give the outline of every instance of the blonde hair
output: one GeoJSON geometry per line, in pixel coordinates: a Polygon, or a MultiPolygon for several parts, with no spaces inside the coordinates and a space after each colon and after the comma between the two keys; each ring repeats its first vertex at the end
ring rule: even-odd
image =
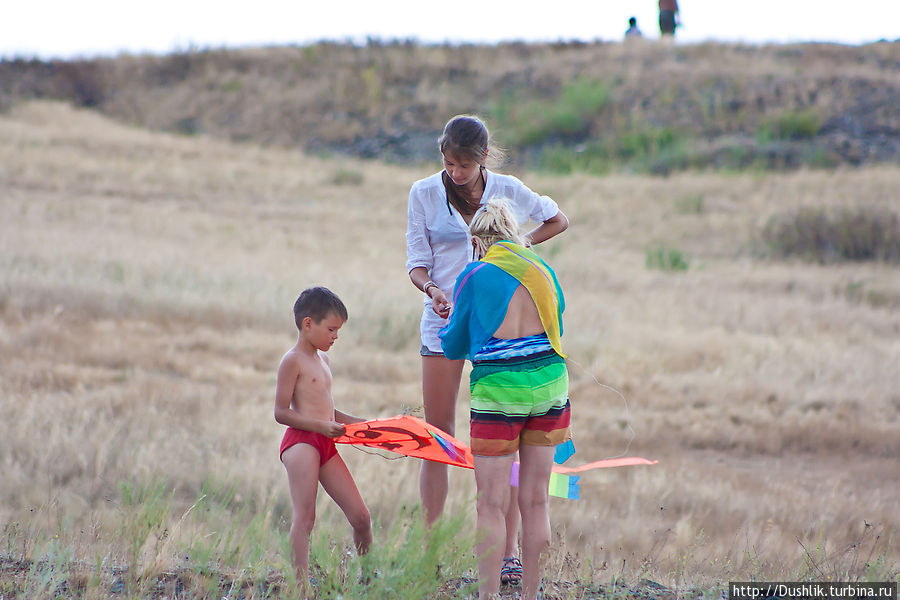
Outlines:
{"type": "Polygon", "coordinates": [[[473,240],[480,255],[484,256],[490,246],[501,240],[507,240],[522,246],[528,245],[525,236],[521,231],[513,213],[507,201],[503,199],[491,199],[482,205],[472,218],[469,229],[473,240]]]}

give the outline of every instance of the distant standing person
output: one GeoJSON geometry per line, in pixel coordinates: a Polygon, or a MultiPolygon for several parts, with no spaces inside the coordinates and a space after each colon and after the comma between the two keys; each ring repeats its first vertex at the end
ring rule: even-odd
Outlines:
{"type": "MultiPolygon", "coordinates": [[[[479,118],[460,114],[448,121],[437,143],[442,156],[443,170],[413,184],[409,192],[406,265],[411,282],[424,293],[420,329],[421,341],[423,402],[426,421],[453,435],[455,430],[456,403],[464,364],[462,359],[451,360],[444,355],[438,333],[448,322],[456,276],[474,259],[469,225],[478,208],[491,198],[506,198],[518,224],[530,221],[540,224],[525,237],[528,245],[540,244],[568,228],[568,220],[553,199],[534,192],[517,178],[487,169],[486,163],[501,164],[502,152],[492,144],[488,129],[479,118]]],[[[423,460],[420,476],[420,490],[426,523],[430,526],[442,513],[449,487],[448,465],[423,460]]],[[[517,508],[513,506],[508,514],[506,560],[501,575],[505,583],[517,584],[521,577],[521,564],[516,556],[516,543],[519,517],[517,508]]]]}
{"type": "Polygon", "coordinates": [[[628,21],[629,26],[625,33],[625,39],[634,38],[642,38],[642,32],[638,27],[636,18],[632,16],[628,21]]]}
{"type": "Polygon", "coordinates": [[[660,32],[662,36],[670,35],[674,37],[676,28],[678,24],[678,19],[679,9],[677,0],[659,0],[659,22],[660,32]]]}

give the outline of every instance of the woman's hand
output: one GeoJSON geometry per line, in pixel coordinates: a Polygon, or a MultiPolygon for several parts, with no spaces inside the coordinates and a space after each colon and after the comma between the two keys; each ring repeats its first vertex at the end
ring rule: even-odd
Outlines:
{"type": "Polygon", "coordinates": [[[444,292],[436,286],[430,286],[428,293],[432,301],[432,309],[437,315],[444,319],[448,319],[452,306],[444,292]]]}
{"type": "Polygon", "coordinates": [[[452,306],[446,295],[429,277],[428,271],[423,267],[416,267],[410,271],[409,275],[412,282],[415,286],[426,294],[432,302],[432,308],[435,313],[443,319],[448,319],[452,306]]]}

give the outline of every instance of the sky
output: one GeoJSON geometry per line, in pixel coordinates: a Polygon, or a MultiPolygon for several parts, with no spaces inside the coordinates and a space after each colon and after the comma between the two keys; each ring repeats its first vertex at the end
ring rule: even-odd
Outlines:
{"type": "MultiPolygon", "coordinates": [[[[355,0],[254,0],[238,3],[228,0],[154,0],[13,0],[5,3],[0,20],[0,58],[82,58],[149,53],[160,54],[188,50],[313,43],[320,40],[365,42],[368,36],[383,40],[410,39],[423,43],[474,43],[621,40],[629,17],[634,15],[647,38],[659,38],[656,0],[490,0],[484,2],[425,0],[383,0],[379,2],[355,0]]],[[[677,43],[698,43],[708,41],[755,43],[828,42],[853,45],[900,38],[900,0],[856,0],[839,5],[836,1],[820,0],[679,0],[683,27],[678,30],[677,43]]]]}

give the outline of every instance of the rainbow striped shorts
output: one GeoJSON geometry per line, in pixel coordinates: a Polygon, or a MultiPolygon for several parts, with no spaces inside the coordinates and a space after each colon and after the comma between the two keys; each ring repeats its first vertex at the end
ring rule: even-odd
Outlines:
{"type": "Polygon", "coordinates": [[[474,361],[470,379],[471,403],[470,430],[470,442],[473,454],[484,456],[503,456],[516,452],[521,444],[541,446],[555,446],[570,439],[570,408],[568,394],[568,377],[565,360],[552,349],[524,356],[474,361]]]}

